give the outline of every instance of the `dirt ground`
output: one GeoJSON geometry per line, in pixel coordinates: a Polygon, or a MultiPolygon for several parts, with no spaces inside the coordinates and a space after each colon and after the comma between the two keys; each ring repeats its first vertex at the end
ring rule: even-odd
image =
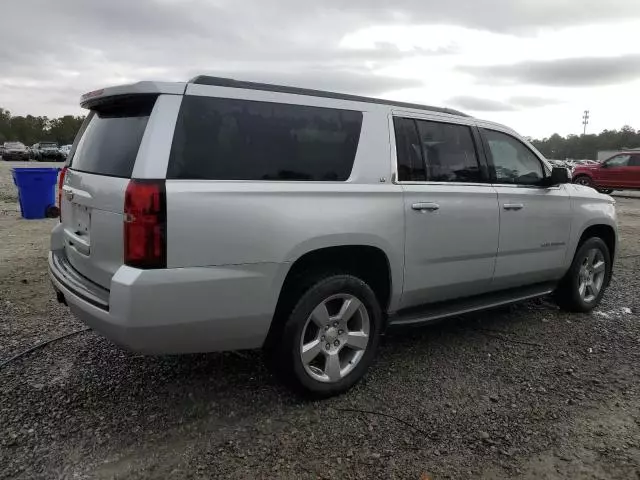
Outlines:
{"type": "MultiPolygon", "coordinates": [[[[288,478],[295,479],[380,478],[417,479],[640,479],[640,198],[618,198],[621,245],[611,285],[600,307],[591,314],[570,314],[559,311],[550,300],[533,301],[512,308],[470,315],[430,327],[386,335],[376,364],[363,382],[344,396],[320,402],[305,402],[289,393],[265,370],[259,352],[157,357],[130,354],[90,331],[50,344],[0,368],[0,478],[146,479],[151,478],[288,478]]],[[[7,165],[0,162],[0,364],[15,354],[39,342],[83,327],[64,306],[57,304],[46,276],[48,233],[57,220],[28,221],[20,219],[7,165]]]]}

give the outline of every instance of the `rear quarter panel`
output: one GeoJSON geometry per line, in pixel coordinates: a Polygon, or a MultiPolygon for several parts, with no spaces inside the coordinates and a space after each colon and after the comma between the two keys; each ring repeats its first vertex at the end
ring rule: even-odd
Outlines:
{"type": "MultiPolygon", "coordinates": [[[[359,145],[351,175],[346,182],[256,181],[166,180],[167,210],[168,267],[192,267],[271,263],[278,265],[271,297],[274,306],[287,273],[293,262],[310,251],[328,247],[347,245],[364,245],[378,247],[387,255],[391,269],[392,283],[391,309],[401,296],[404,255],[404,213],[401,187],[391,183],[390,148],[387,109],[376,105],[366,105],[363,109],[363,123],[359,145]]],[[[354,109],[354,105],[341,106],[354,109]]]]}

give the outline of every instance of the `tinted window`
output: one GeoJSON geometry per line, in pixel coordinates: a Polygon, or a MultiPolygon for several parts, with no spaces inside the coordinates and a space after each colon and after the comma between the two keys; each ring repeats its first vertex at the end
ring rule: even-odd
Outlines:
{"type": "Polygon", "coordinates": [[[640,167],[640,155],[632,155],[632,157],[630,161],[629,166],[638,167],[640,167]]]}
{"type": "Polygon", "coordinates": [[[471,130],[466,126],[427,121],[416,120],[426,166],[427,181],[452,182],[480,182],[482,179],[471,130]]]}
{"type": "Polygon", "coordinates": [[[362,112],[316,107],[185,95],[176,127],[167,176],[174,179],[255,180],[293,180],[344,181],[349,177],[355,157],[362,121],[362,112]]]}
{"type": "Polygon", "coordinates": [[[403,181],[426,181],[426,175],[417,128],[414,120],[403,118],[394,118],[394,125],[396,141],[396,145],[398,169],[398,180],[403,181]]]}
{"type": "Polygon", "coordinates": [[[605,162],[607,166],[607,167],[611,168],[612,167],[624,167],[628,166],[630,161],[631,155],[627,154],[622,154],[614,157],[610,159],[605,162]]]}
{"type": "Polygon", "coordinates": [[[539,182],[544,178],[543,167],[541,162],[533,152],[518,140],[511,136],[500,132],[489,130],[483,130],[489,149],[495,170],[496,179],[497,183],[533,185],[539,182]]]}
{"type": "Polygon", "coordinates": [[[131,177],[135,161],[146,126],[156,97],[139,96],[117,100],[93,109],[79,133],[79,138],[71,159],[71,168],[90,173],[122,177],[131,177]]]}

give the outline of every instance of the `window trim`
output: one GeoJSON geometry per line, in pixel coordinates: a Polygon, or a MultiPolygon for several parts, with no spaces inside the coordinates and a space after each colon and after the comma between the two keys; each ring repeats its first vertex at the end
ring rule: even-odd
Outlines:
{"type": "MultiPolygon", "coordinates": [[[[492,182],[489,166],[485,157],[484,148],[481,142],[481,138],[476,125],[469,123],[452,121],[452,119],[446,119],[427,117],[416,115],[409,115],[409,112],[404,112],[392,111],[389,115],[389,121],[391,141],[392,177],[392,183],[399,185],[442,185],[465,186],[490,186],[492,182]],[[478,182],[461,182],[431,181],[399,180],[398,175],[398,164],[397,145],[394,124],[394,118],[399,118],[413,121],[413,122],[419,137],[419,130],[417,121],[421,121],[451,125],[469,128],[482,180],[478,182]]],[[[421,143],[421,149],[423,165],[425,169],[425,173],[428,172],[423,147],[421,143]]]]}
{"type": "Polygon", "coordinates": [[[490,147],[486,136],[484,132],[489,131],[499,133],[509,137],[513,139],[519,143],[533,155],[538,161],[542,167],[543,179],[551,176],[546,164],[537,153],[516,136],[511,133],[502,130],[480,126],[479,129],[479,134],[481,138],[487,163],[492,185],[501,186],[505,186],[523,188],[536,188],[540,189],[559,188],[559,186],[555,187],[550,187],[542,185],[513,183],[499,183],[497,177],[490,147]]]}

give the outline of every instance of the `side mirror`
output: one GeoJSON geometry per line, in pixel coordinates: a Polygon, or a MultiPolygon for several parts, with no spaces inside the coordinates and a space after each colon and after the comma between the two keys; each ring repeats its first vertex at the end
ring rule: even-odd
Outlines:
{"type": "Polygon", "coordinates": [[[600,164],[600,168],[609,168],[608,163],[604,162],[600,164]]]}
{"type": "Polygon", "coordinates": [[[558,185],[563,184],[571,183],[571,177],[568,169],[564,167],[552,167],[551,177],[546,177],[543,181],[543,186],[549,187],[558,185]]]}

